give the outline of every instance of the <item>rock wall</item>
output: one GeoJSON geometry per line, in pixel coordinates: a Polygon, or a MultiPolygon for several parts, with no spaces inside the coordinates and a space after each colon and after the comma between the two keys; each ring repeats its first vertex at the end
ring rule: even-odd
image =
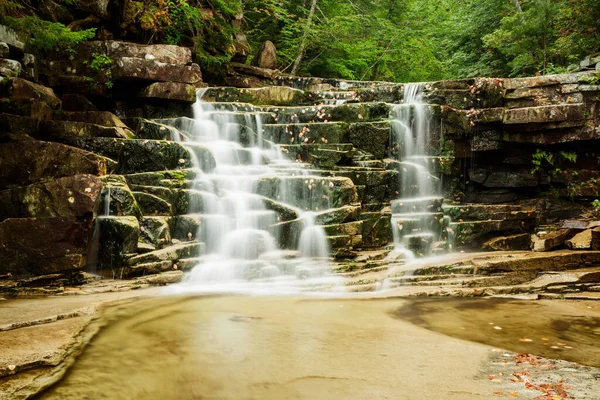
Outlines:
{"type": "MultiPolygon", "coordinates": [[[[52,280],[60,285],[79,279],[81,270],[97,268],[107,276],[121,277],[192,268],[205,248],[193,236],[202,220],[185,214],[201,199],[189,184],[196,173],[190,169],[192,156],[199,158],[205,171],[215,168],[212,154],[201,146],[185,148],[176,141],[184,137],[177,124],[185,124],[198,88],[206,86],[188,48],[165,45],[143,45],[114,41],[95,41],[79,45],[75,56],[57,54],[42,64],[24,54],[17,35],[2,27],[0,72],[0,277],[17,279],[1,283],[6,288],[52,280]],[[105,60],[101,69],[90,67],[99,54],[105,60]]],[[[530,232],[550,229],[548,224],[581,214],[582,210],[571,198],[585,205],[599,195],[600,86],[595,73],[516,79],[474,79],[428,83],[425,92],[433,117],[431,169],[444,180],[445,203],[436,203],[436,225],[459,245],[496,250],[530,248],[530,232]]],[[[232,62],[226,80],[238,87],[209,87],[203,99],[260,113],[266,139],[276,143],[293,159],[310,164],[314,175],[331,177],[335,198],[326,202],[334,208],[316,213],[316,222],[324,226],[337,258],[355,258],[359,250],[383,249],[391,243],[391,203],[402,195],[399,178],[406,167],[395,159],[389,117],[393,104],[403,102],[403,84],[381,82],[360,82],[282,76],[276,71],[232,62]]],[[[268,208],[277,211],[291,242],[295,215],[277,202],[276,183],[268,179],[259,184],[268,208]]],[[[303,181],[290,179],[289,186],[303,194],[303,181]]]]}

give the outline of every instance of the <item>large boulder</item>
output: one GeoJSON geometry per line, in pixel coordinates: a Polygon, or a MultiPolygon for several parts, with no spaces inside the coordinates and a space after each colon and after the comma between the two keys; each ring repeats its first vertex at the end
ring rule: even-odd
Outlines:
{"type": "Polygon", "coordinates": [[[261,46],[258,51],[256,55],[252,61],[252,65],[262,68],[273,69],[277,68],[277,61],[276,48],[274,44],[270,41],[265,41],[261,46]]]}
{"type": "Polygon", "coordinates": [[[85,264],[88,241],[93,225],[92,218],[60,217],[52,218],[28,218],[8,219],[0,222],[0,275],[10,274],[15,277],[23,277],[76,271],[82,269],[85,264]]]}
{"type": "Polygon", "coordinates": [[[0,143],[0,189],[12,186],[24,186],[47,179],[57,178],[81,174],[86,174],[99,176],[106,174],[109,162],[106,158],[84,150],[57,143],[30,140],[4,143],[0,143]],[[23,160],[27,160],[26,165],[23,160]]]}
{"type": "Polygon", "coordinates": [[[195,102],[196,98],[196,88],[191,84],[176,82],[155,82],[142,90],[138,93],[138,97],[142,98],[171,100],[180,101],[191,103],[195,102]]]}
{"type": "Polygon", "coordinates": [[[198,64],[185,65],[169,64],[147,59],[124,57],[115,62],[112,68],[112,77],[114,80],[129,81],[140,81],[177,82],[195,84],[202,82],[202,74],[198,64]]]}
{"type": "Polygon", "coordinates": [[[0,191],[0,219],[11,218],[75,216],[77,217],[92,216],[97,209],[98,201],[101,191],[102,185],[98,177],[91,175],[78,175],[70,177],[66,177],[22,187],[18,187],[0,191]]]}
{"type": "Polygon", "coordinates": [[[130,58],[136,58],[152,60],[163,63],[185,65],[192,63],[192,54],[190,48],[173,45],[160,44],[154,45],[145,45],[127,42],[108,40],[106,41],[94,41],[82,43],[78,47],[78,54],[91,57],[95,54],[106,54],[110,59],[115,60],[125,57],[130,58]]]}

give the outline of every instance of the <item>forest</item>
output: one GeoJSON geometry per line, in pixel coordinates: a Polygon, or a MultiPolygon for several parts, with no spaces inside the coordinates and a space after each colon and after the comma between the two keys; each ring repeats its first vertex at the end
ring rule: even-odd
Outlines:
{"type": "Polygon", "coordinates": [[[575,70],[583,58],[600,52],[600,0],[285,0],[193,0],[119,1],[119,18],[102,21],[92,18],[80,19],[70,11],[74,5],[89,9],[91,0],[11,0],[0,3],[2,23],[28,29],[38,48],[49,49],[54,45],[88,39],[105,28],[117,33],[115,38],[150,43],[166,43],[195,46],[197,60],[205,70],[218,71],[221,64],[229,61],[235,51],[234,39],[241,31],[247,37],[248,54],[253,55],[264,40],[271,40],[277,47],[279,68],[282,72],[300,75],[350,79],[412,82],[480,76],[511,77],[563,73],[575,70]]]}

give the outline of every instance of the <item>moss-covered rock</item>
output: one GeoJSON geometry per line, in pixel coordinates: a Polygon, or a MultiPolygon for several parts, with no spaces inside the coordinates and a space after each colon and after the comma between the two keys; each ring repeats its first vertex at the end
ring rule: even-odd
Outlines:
{"type": "MultiPolygon", "coordinates": [[[[188,168],[192,166],[190,152],[180,144],[175,142],[152,140],[127,140],[103,138],[80,140],[76,142],[77,146],[89,151],[103,155],[119,161],[117,170],[112,172],[123,174],[130,174],[138,172],[173,170],[188,168]]],[[[201,160],[205,160],[206,168],[214,165],[214,159],[209,150],[201,146],[196,146],[192,149],[201,160]]]]}
{"type": "Polygon", "coordinates": [[[173,212],[173,208],[171,204],[157,196],[148,193],[138,192],[132,192],[144,216],[170,216],[173,212]]]}
{"type": "Polygon", "coordinates": [[[241,89],[228,87],[214,88],[209,88],[204,94],[204,99],[220,102],[239,102],[260,105],[292,106],[310,103],[310,99],[304,91],[284,86],[268,86],[268,87],[241,89]]]}
{"type": "Polygon", "coordinates": [[[153,245],[157,248],[165,247],[171,243],[170,221],[170,217],[155,216],[150,217],[143,217],[140,221],[140,237],[145,243],[149,243],[153,245]]]}
{"type": "Polygon", "coordinates": [[[139,236],[140,226],[137,218],[130,216],[122,217],[97,217],[98,241],[97,271],[116,271],[123,266],[125,255],[133,253],[137,250],[137,245],[139,236]]]}
{"type": "Polygon", "coordinates": [[[390,125],[389,121],[382,121],[384,122],[370,123],[361,123],[351,124],[349,127],[349,141],[356,147],[371,154],[376,158],[383,159],[386,155],[390,139],[390,125]]]}
{"type": "Polygon", "coordinates": [[[105,216],[132,216],[140,218],[142,214],[138,204],[133,194],[124,177],[119,175],[108,175],[101,178],[103,184],[103,188],[101,198],[101,205],[99,209],[101,214],[105,216]]]}

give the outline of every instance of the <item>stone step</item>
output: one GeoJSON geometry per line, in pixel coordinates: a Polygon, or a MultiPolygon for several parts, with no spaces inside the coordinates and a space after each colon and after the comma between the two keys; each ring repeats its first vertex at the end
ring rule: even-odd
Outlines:
{"type": "Polygon", "coordinates": [[[309,163],[316,166],[324,168],[330,168],[336,165],[346,165],[350,163],[355,152],[353,145],[349,143],[333,144],[304,144],[280,145],[281,151],[289,156],[293,160],[300,162],[309,163]]]}
{"type": "Polygon", "coordinates": [[[515,220],[536,219],[537,212],[534,204],[466,204],[454,205],[444,204],[442,208],[445,214],[452,218],[453,222],[461,220],[466,221],[497,220],[515,220]]]}
{"type": "Polygon", "coordinates": [[[417,213],[410,213],[392,214],[392,221],[396,226],[403,237],[412,233],[418,230],[422,230],[440,233],[447,225],[447,222],[444,218],[444,214],[440,212],[438,213],[421,212],[417,213]]]}
{"type": "Polygon", "coordinates": [[[359,247],[362,242],[362,235],[334,235],[332,236],[328,236],[327,238],[332,249],[346,249],[350,248],[359,247]]]}
{"type": "Polygon", "coordinates": [[[437,197],[433,196],[431,197],[404,198],[396,200],[391,203],[392,214],[418,212],[441,212],[444,199],[443,197],[437,197]]]}
{"type": "Polygon", "coordinates": [[[310,144],[321,143],[325,144],[348,143],[348,134],[346,125],[341,122],[316,122],[314,123],[308,123],[276,124],[278,125],[267,124],[263,125],[263,132],[264,138],[278,144],[295,144],[303,143],[310,144]]]}
{"type": "Polygon", "coordinates": [[[454,237],[456,245],[461,246],[467,245],[476,246],[483,240],[486,240],[492,233],[496,236],[502,232],[521,233],[531,231],[535,225],[535,219],[518,220],[508,219],[506,220],[465,221],[463,222],[450,222],[448,230],[449,234],[454,237]]]}
{"type": "Polygon", "coordinates": [[[351,103],[353,104],[331,105],[326,105],[299,107],[263,107],[264,111],[276,114],[278,123],[300,123],[333,121],[352,122],[373,121],[371,120],[387,119],[392,106],[386,103],[351,103]]]}
{"type": "Polygon", "coordinates": [[[362,234],[363,221],[355,221],[353,222],[349,222],[340,224],[328,225],[322,226],[328,236],[333,236],[348,235],[353,236],[362,234]]]}

